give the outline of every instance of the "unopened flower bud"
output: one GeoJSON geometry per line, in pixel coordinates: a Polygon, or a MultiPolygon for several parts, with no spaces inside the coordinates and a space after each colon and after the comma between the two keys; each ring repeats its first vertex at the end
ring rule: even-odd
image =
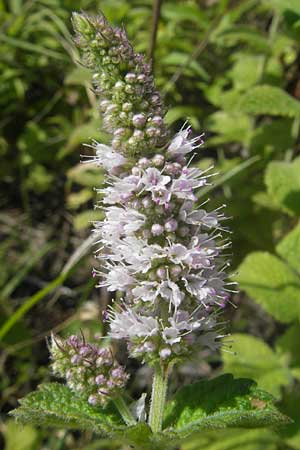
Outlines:
{"type": "Polygon", "coordinates": [[[106,99],[105,99],[101,101],[99,105],[100,109],[102,112],[106,112],[109,105],[110,105],[110,101],[106,99]]]}
{"type": "Polygon", "coordinates": [[[138,162],[138,165],[142,168],[147,168],[149,166],[150,162],[148,158],[144,157],[145,158],[141,158],[138,162]]]}
{"type": "Polygon", "coordinates": [[[163,124],[163,120],[161,116],[155,116],[152,118],[152,122],[154,125],[158,125],[159,126],[163,124]]]}
{"type": "Polygon", "coordinates": [[[178,265],[174,265],[176,266],[172,266],[170,270],[170,273],[172,277],[176,278],[181,274],[182,270],[182,268],[178,265]]]}
{"type": "Polygon", "coordinates": [[[170,348],[164,348],[162,349],[161,349],[159,353],[161,358],[164,359],[168,358],[171,354],[172,353],[170,348]]]}
{"type": "Polygon", "coordinates": [[[152,137],[156,135],[156,130],[157,132],[156,128],[152,127],[147,127],[146,130],[146,135],[150,137],[152,137]]]}
{"type": "Polygon", "coordinates": [[[124,104],[123,102],[122,109],[122,110],[126,112],[130,112],[131,111],[133,106],[132,103],[126,102],[124,104]]]}
{"type": "Polygon", "coordinates": [[[133,134],[133,137],[138,140],[140,141],[143,140],[144,136],[144,135],[143,131],[136,129],[133,134]]]}
{"type": "Polygon", "coordinates": [[[143,127],[145,124],[147,119],[146,118],[144,114],[137,114],[133,116],[132,121],[133,125],[136,127],[143,127]]]}
{"type": "Polygon", "coordinates": [[[131,171],[134,176],[140,176],[141,170],[139,167],[135,166],[131,169],[131,171]]]}
{"type": "Polygon", "coordinates": [[[149,197],[146,197],[142,200],[142,204],[145,209],[147,209],[151,207],[153,203],[151,199],[149,197]]]}
{"type": "Polygon", "coordinates": [[[127,73],[125,77],[125,81],[128,83],[134,83],[136,79],[136,75],[133,73],[127,73]]]}
{"type": "Polygon", "coordinates": [[[155,167],[159,167],[163,166],[165,159],[163,155],[159,154],[155,155],[152,159],[152,162],[155,167]]]}
{"type": "Polygon", "coordinates": [[[93,406],[97,406],[98,402],[98,397],[95,395],[90,395],[88,399],[88,403],[93,406]]]}
{"type": "Polygon", "coordinates": [[[162,225],[158,224],[153,224],[151,228],[151,231],[154,236],[158,236],[162,234],[164,231],[164,229],[162,225]]]}
{"type": "Polygon", "coordinates": [[[95,383],[98,385],[103,385],[105,383],[106,379],[104,375],[101,374],[99,375],[95,378],[95,383]]]}
{"type": "Polygon", "coordinates": [[[174,219],[169,219],[165,224],[165,230],[168,232],[173,232],[177,229],[178,225],[177,221],[174,219]]]}
{"type": "Polygon", "coordinates": [[[119,90],[123,90],[125,87],[126,86],[125,83],[119,80],[119,81],[116,82],[114,86],[115,89],[121,91],[119,90]]]}
{"type": "Polygon", "coordinates": [[[166,273],[167,275],[166,269],[163,267],[159,267],[156,271],[156,273],[158,277],[158,278],[163,279],[167,278],[166,277],[166,273]]]}

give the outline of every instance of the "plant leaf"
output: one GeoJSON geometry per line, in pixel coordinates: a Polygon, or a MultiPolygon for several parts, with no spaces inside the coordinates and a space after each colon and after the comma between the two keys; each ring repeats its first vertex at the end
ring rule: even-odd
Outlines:
{"type": "Polygon", "coordinates": [[[238,269],[238,274],[236,278],[243,290],[277,320],[284,323],[288,323],[300,316],[300,279],[288,266],[277,257],[267,252],[253,252],[246,257],[238,269]]]}
{"type": "Polygon", "coordinates": [[[232,353],[222,351],[222,357],[224,364],[224,371],[233,373],[234,376],[251,378],[256,380],[260,388],[268,390],[279,399],[280,395],[281,386],[288,385],[292,376],[289,371],[285,366],[284,362],[279,357],[267,344],[258,338],[244,334],[232,334],[229,339],[223,341],[231,344],[232,353]]]}
{"type": "Polygon", "coordinates": [[[41,446],[41,440],[38,431],[34,428],[29,425],[21,426],[13,420],[8,420],[5,425],[5,429],[3,434],[5,439],[5,450],[38,450],[41,446]]]}
{"type": "Polygon", "coordinates": [[[289,444],[291,449],[300,449],[300,429],[299,425],[300,421],[300,394],[299,389],[296,384],[294,390],[286,393],[281,404],[281,408],[284,413],[289,415],[293,420],[293,422],[284,426],[279,430],[280,434],[284,439],[286,444],[289,444]]]}
{"type": "Polygon", "coordinates": [[[111,433],[113,428],[121,428],[122,422],[117,413],[111,408],[102,409],[93,407],[88,404],[86,400],[75,395],[67,386],[57,383],[41,384],[38,390],[31,393],[20,401],[20,407],[12,411],[12,415],[19,421],[23,423],[31,423],[39,425],[63,428],[70,428],[94,431],[104,435],[111,433]]]}
{"type": "Polygon", "coordinates": [[[284,11],[289,10],[294,12],[298,14],[300,14],[300,4],[298,0],[268,0],[268,2],[276,7],[281,11],[284,11]]]}
{"type": "Polygon", "coordinates": [[[250,430],[242,429],[229,429],[213,431],[206,431],[196,434],[182,446],[183,450],[241,450],[277,450],[281,439],[278,435],[271,430],[259,428],[261,429],[254,429],[250,430]]]}
{"type": "Polygon", "coordinates": [[[278,353],[286,355],[288,359],[288,363],[291,368],[297,367],[300,368],[300,325],[297,323],[288,328],[285,333],[278,338],[276,342],[276,349],[278,353]]]}
{"type": "Polygon", "coordinates": [[[190,433],[206,429],[215,429],[229,427],[244,427],[248,428],[261,427],[271,425],[276,425],[288,423],[289,419],[281,414],[273,405],[273,397],[269,394],[256,388],[256,383],[248,379],[234,379],[229,373],[208,381],[201,381],[184,387],[177,393],[172,401],[168,405],[166,409],[165,422],[165,427],[173,427],[174,431],[182,438],[188,436],[190,433]]]}
{"type": "Polygon", "coordinates": [[[292,215],[300,216],[300,160],[296,159],[293,163],[275,161],[268,164],[265,176],[265,181],[268,192],[280,208],[292,215]]]}
{"type": "Polygon", "coordinates": [[[289,117],[300,117],[300,103],[281,89],[277,87],[266,85],[260,85],[249,89],[241,98],[238,104],[238,110],[245,113],[256,115],[265,115],[289,117]]]}
{"type": "Polygon", "coordinates": [[[271,51],[270,45],[266,37],[262,35],[259,31],[254,28],[249,27],[245,26],[238,25],[228,28],[223,31],[218,35],[218,39],[222,40],[223,45],[233,46],[239,43],[244,43],[248,46],[254,50],[256,50],[260,53],[264,53],[269,54],[271,51]]]}
{"type": "Polygon", "coordinates": [[[295,228],[282,239],[279,243],[276,248],[277,253],[288,262],[291,267],[294,268],[300,275],[300,225],[298,224],[295,228]]]}

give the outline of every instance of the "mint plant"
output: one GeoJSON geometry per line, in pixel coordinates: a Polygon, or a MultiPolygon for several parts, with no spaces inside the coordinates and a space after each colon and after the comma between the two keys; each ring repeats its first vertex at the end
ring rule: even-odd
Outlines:
{"type": "Polygon", "coordinates": [[[110,26],[104,17],[73,13],[75,40],[82,53],[83,64],[93,72],[95,91],[101,98],[100,106],[104,127],[112,135],[111,146],[94,141],[91,146],[96,154],[84,161],[102,168],[107,172],[107,187],[98,190],[105,215],[104,220],[95,223],[100,264],[92,273],[100,279],[99,286],[120,294],[104,314],[104,318],[109,324],[110,339],[126,341],[129,356],[151,366],[154,374],[150,401],[145,402],[145,394],[136,402],[130,402],[124,390],[129,375],[117,361],[112,349],[97,343],[88,343],[83,336],[71,336],[65,340],[53,335],[50,346],[53,373],[65,379],[66,384],[50,383],[44,385],[21,401],[21,406],[13,412],[18,420],[44,425],[90,430],[105,436],[123,439],[137,449],[159,449],[174,448],[184,439],[201,430],[231,427],[257,428],[288,423],[289,419],[276,409],[271,395],[257,388],[254,382],[248,379],[234,379],[230,374],[185,386],[167,402],[168,381],[175,364],[181,364],[196,356],[200,349],[218,350],[225,336],[219,314],[228,302],[232,283],[227,278],[228,263],[223,252],[230,246],[224,225],[223,207],[207,212],[205,202],[199,205],[198,193],[210,183],[211,171],[191,167],[193,155],[203,143],[203,135],[191,137],[191,127],[185,126],[173,137],[164,120],[165,110],[161,96],[155,87],[150,65],[142,55],[135,53],[124,31],[110,26]]]}

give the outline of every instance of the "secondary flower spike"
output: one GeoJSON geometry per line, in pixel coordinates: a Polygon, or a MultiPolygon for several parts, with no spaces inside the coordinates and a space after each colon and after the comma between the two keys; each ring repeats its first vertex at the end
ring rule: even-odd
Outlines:
{"type": "Polygon", "coordinates": [[[103,347],[99,347],[95,344],[86,343],[83,339],[75,335],[70,336],[68,339],[64,340],[56,336],[52,335],[50,348],[52,361],[52,367],[53,373],[66,379],[67,384],[71,390],[86,397],[88,401],[91,405],[105,405],[110,398],[118,396],[128,380],[128,376],[123,367],[119,365],[108,348],[103,347]]]}
{"type": "Polygon", "coordinates": [[[102,206],[105,212],[105,220],[95,223],[95,232],[99,233],[101,246],[101,269],[93,271],[102,278],[99,286],[104,286],[110,291],[120,291],[123,299],[114,302],[107,315],[110,322],[110,334],[113,339],[126,339],[130,354],[152,364],[160,361],[164,364],[185,359],[205,346],[213,350],[219,346],[220,330],[218,323],[218,312],[226,303],[229,297],[226,280],[226,264],[221,252],[230,244],[221,236],[225,230],[221,224],[224,218],[222,208],[209,212],[198,201],[198,192],[208,184],[209,172],[189,166],[192,156],[203,143],[202,136],[192,138],[190,127],[183,128],[171,139],[163,119],[163,108],[160,97],[155,89],[149,67],[141,55],[135,54],[123,30],[111,28],[103,16],[97,17],[76,14],[72,19],[77,33],[76,41],[82,50],[87,65],[93,70],[96,89],[102,97],[100,108],[104,115],[104,122],[113,135],[110,147],[95,143],[96,156],[92,160],[108,171],[108,186],[98,190],[102,195],[102,206]]]}

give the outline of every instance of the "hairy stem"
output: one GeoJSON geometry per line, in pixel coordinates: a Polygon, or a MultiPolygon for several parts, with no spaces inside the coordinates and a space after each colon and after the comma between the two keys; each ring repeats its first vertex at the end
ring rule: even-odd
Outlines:
{"type": "Polygon", "coordinates": [[[119,412],[122,417],[124,421],[128,426],[134,425],[137,423],[136,422],[132,414],[124,400],[122,396],[114,398],[114,403],[119,412]]]}
{"type": "Polygon", "coordinates": [[[149,424],[153,432],[160,432],[162,429],[162,423],[166,397],[168,381],[168,367],[164,367],[157,364],[154,374],[152,389],[151,402],[149,418],[149,424]]]}

